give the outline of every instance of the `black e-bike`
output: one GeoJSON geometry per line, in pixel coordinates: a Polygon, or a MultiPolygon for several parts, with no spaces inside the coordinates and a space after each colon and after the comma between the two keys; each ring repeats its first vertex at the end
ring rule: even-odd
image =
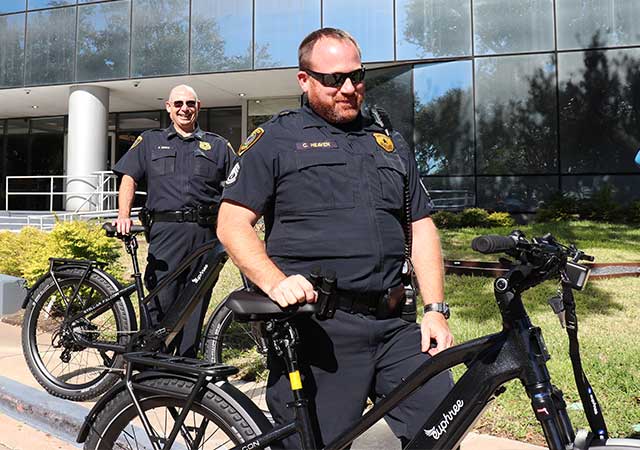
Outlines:
{"type": "MultiPolygon", "coordinates": [[[[550,235],[529,240],[519,231],[507,236],[484,236],[474,239],[471,247],[483,253],[505,253],[512,258],[509,271],[494,281],[494,292],[503,322],[502,331],[454,346],[429,359],[346,431],[322,448],[343,449],[413,392],[438,373],[460,364],[466,364],[466,369],[447,396],[427,415],[423,426],[405,448],[410,449],[453,449],[459,445],[491,400],[501,393],[506,382],[518,378],[531,401],[532,410],[540,424],[550,450],[625,449],[640,449],[640,439],[610,439],[600,406],[582,368],[578,340],[578,327],[573,289],[583,289],[590,271],[578,261],[593,259],[573,246],[563,246],[550,235]],[[560,280],[562,294],[552,305],[555,312],[562,316],[569,336],[571,360],[578,390],[591,430],[575,431],[568,416],[562,392],[552,384],[546,364],[549,357],[540,329],[532,324],[520,296],[526,290],[552,278],[560,280]]],[[[302,449],[320,448],[315,440],[308,405],[298,371],[297,332],[289,319],[298,314],[315,314],[321,320],[330,319],[335,311],[335,298],[331,294],[336,278],[324,277],[318,283],[318,303],[284,311],[264,295],[239,290],[228,297],[227,304],[238,320],[265,322],[265,337],[272,351],[283,358],[290,373],[295,421],[273,427],[258,408],[244,395],[226,381],[226,377],[236,371],[233,367],[148,352],[124,354],[127,365],[126,378],[103,396],[87,417],[78,437],[87,450],[150,448],[155,450],[224,448],[239,450],[267,448],[274,441],[295,433],[299,433],[302,449]]]]}

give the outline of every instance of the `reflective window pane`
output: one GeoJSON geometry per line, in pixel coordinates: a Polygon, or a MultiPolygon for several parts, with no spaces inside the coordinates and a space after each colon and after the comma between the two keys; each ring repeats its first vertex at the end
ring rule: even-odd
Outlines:
{"type": "Polygon", "coordinates": [[[20,12],[26,10],[26,0],[2,0],[0,3],[0,14],[15,12],[20,12]]]}
{"type": "Polygon", "coordinates": [[[471,11],[470,0],[396,0],[396,9],[397,27],[396,31],[397,53],[397,60],[414,59],[466,55],[471,55],[471,11]]]}
{"type": "Polygon", "coordinates": [[[473,174],[473,116],[472,67],[471,60],[416,66],[414,70],[415,112],[415,125],[414,129],[416,158],[421,175],[460,175],[473,174]]]}
{"type": "Polygon", "coordinates": [[[46,8],[67,5],[75,4],[77,0],[28,0],[28,9],[30,10],[46,8]]]}
{"type": "Polygon", "coordinates": [[[422,177],[423,183],[428,191],[436,210],[461,210],[475,206],[475,181],[473,177],[430,177],[422,177]]]}
{"type": "Polygon", "coordinates": [[[474,13],[474,48],[475,54],[492,54],[552,50],[554,46],[553,13],[553,0],[474,0],[473,5],[474,13]]]}
{"type": "Polygon", "coordinates": [[[586,173],[628,172],[633,165],[633,160],[640,144],[640,95],[640,49],[595,51],[559,54],[561,165],[563,173],[586,173]]]}
{"type": "MultiPolygon", "coordinates": [[[[567,175],[562,177],[563,190],[571,194],[576,198],[583,199],[591,198],[596,194],[605,190],[609,191],[613,200],[621,204],[625,204],[638,199],[638,192],[640,192],[640,176],[636,175],[625,175],[569,176],[567,175]]],[[[636,171],[640,172],[637,168],[636,171]]]]}
{"type": "Polygon", "coordinates": [[[23,85],[24,79],[24,57],[25,35],[25,14],[18,14],[14,15],[0,16],[0,68],[0,86],[6,87],[23,85]]]}
{"type": "Polygon", "coordinates": [[[191,72],[207,72],[251,69],[252,65],[251,33],[249,31],[252,27],[252,0],[238,0],[231,2],[224,0],[193,0],[191,16],[192,20],[191,39],[191,72]]]}
{"type": "Polygon", "coordinates": [[[491,175],[545,173],[554,172],[557,167],[557,114],[555,65],[552,55],[531,55],[476,59],[476,111],[477,157],[476,164],[478,173],[491,175]]]}
{"type": "Polygon", "coordinates": [[[525,177],[511,176],[499,176],[495,177],[477,177],[477,194],[479,207],[501,211],[516,212],[530,212],[534,211],[545,201],[558,191],[558,176],[529,176],[525,177]]]}
{"type": "Polygon", "coordinates": [[[413,126],[414,120],[412,75],[411,66],[401,66],[399,67],[368,70],[366,76],[366,96],[365,100],[367,107],[376,106],[383,108],[389,115],[394,129],[401,133],[409,145],[413,150],[413,126]]]}
{"type": "Polygon", "coordinates": [[[343,29],[353,35],[361,48],[363,61],[388,61],[394,59],[394,45],[393,2],[388,0],[352,0],[347,3],[343,0],[323,0],[323,26],[343,29]]]}
{"type": "Polygon", "coordinates": [[[232,108],[220,108],[210,109],[208,112],[208,119],[209,124],[207,130],[218,134],[228,140],[237,151],[241,143],[241,133],[242,111],[240,107],[234,107],[232,108]]]}
{"type": "Polygon", "coordinates": [[[127,0],[78,7],[78,15],[77,81],[117,78],[124,78],[128,76],[129,65],[130,4],[127,0]]]}
{"type": "Polygon", "coordinates": [[[320,0],[261,0],[255,2],[255,37],[254,60],[255,68],[282,67],[297,67],[297,50],[300,43],[306,35],[320,27],[320,0]]]}
{"type": "Polygon", "coordinates": [[[133,19],[131,72],[132,76],[148,76],[178,74],[187,73],[188,49],[189,37],[188,33],[189,19],[189,0],[134,0],[133,7],[133,19]]]}
{"type": "Polygon", "coordinates": [[[636,0],[562,0],[557,2],[558,42],[559,49],[581,48],[611,46],[636,45],[640,43],[640,32],[638,26],[638,19],[640,15],[640,3],[636,0]]]}
{"type": "Polygon", "coordinates": [[[61,8],[27,13],[27,24],[28,32],[26,48],[26,84],[43,84],[65,82],[73,80],[73,73],[75,49],[76,8],[61,8]]]}
{"type": "Polygon", "coordinates": [[[300,97],[288,97],[286,98],[277,98],[257,99],[248,101],[247,110],[248,115],[247,124],[247,136],[256,128],[268,120],[274,115],[284,110],[291,109],[296,109],[300,107],[300,97]]]}

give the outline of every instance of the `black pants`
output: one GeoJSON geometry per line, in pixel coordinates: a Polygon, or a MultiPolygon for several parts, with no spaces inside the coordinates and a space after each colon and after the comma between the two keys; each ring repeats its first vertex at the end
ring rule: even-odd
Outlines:
{"type": "MultiPolygon", "coordinates": [[[[150,243],[144,279],[146,287],[150,290],[156,287],[163,277],[179,266],[179,264],[197,248],[206,243],[217,239],[213,227],[206,227],[193,223],[177,223],[157,222],[152,225],[150,236],[150,243]]],[[[211,292],[210,290],[196,307],[182,330],[173,343],[174,347],[167,350],[182,356],[193,357],[197,356],[199,342],[203,323],[210,300],[211,292]]],[[[199,258],[174,281],[168,284],[148,305],[153,326],[159,323],[166,315],[172,313],[171,306],[188,281],[195,277],[205,256],[199,258]]]]}
{"type": "MultiPolygon", "coordinates": [[[[420,351],[421,336],[419,325],[398,319],[376,320],[372,317],[338,311],[333,319],[320,322],[310,318],[300,318],[295,322],[301,338],[300,353],[303,388],[309,399],[318,445],[324,446],[348,428],[361,417],[368,397],[375,401],[385,396],[430,356],[420,351]]],[[[390,412],[385,419],[396,436],[404,440],[412,438],[453,385],[451,373],[447,371],[435,377],[390,412]]],[[[269,355],[270,370],[267,393],[267,402],[276,424],[282,424],[293,420],[293,410],[286,407],[286,403],[293,400],[287,372],[281,360],[275,355],[269,355]]],[[[281,447],[288,449],[300,448],[298,435],[285,439],[281,447]]]]}

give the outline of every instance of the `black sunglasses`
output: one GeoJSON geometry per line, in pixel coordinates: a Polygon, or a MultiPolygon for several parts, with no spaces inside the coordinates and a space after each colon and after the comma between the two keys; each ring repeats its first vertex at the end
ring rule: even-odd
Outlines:
{"type": "MultiPolygon", "coordinates": [[[[178,101],[174,101],[173,104],[174,108],[179,109],[185,104],[182,100],[176,100],[178,101]]],[[[187,102],[186,100],[186,106],[190,108],[195,108],[197,103],[195,100],[188,100],[187,102]]]]}
{"type": "Polygon", "coordinates": [[[303,69],[303,71],[318,81],[324,86],[334,88],[341,88],[348,77],[354,86],[362,82],[365,77],[365,67],[361,66],[360,68],[348,73],[322,73],[313,71],[309,69],[303,69]]]}

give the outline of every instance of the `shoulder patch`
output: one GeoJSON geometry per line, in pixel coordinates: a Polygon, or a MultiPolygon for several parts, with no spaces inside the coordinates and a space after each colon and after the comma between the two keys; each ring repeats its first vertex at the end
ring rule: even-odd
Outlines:
{"type": "Polygon", "coordinates": [[[200,141],[199,144],[199,148],[204,151],[208,151],[212,148],[210,143],[205,141],[200,141]]]}
{"type": "Polygon", "coordinates": [[[224,182],[223,184],[225,188],[234,184],[238,177],[240,170],[240,163],[239,161],[235,163],[235,164],[229,173],[228,177],[227,178],[224,182]]]}
{"type": "Polygon", "coordinates": [[[237,154],[240,156],[247,151],[263,136],[265,132],[263,128],[258,127],[248,136],[244,143],[240,146],[237,154]]]}
{"type": "Polygon", "coordinates": [[[389,153],[394,151],[394,145],[393,141],[390,137],[385,134],[379,133],[373,133],[373,136],[378,146],[379,146],[384,150],[389,153]]]}
{"type": "Polygon", "coordinates": [[[132,150],[137,146],[143,141],[143,138],[141,134],[140,136],[138,136],[129,149],[130,150],[132,150]]]}

